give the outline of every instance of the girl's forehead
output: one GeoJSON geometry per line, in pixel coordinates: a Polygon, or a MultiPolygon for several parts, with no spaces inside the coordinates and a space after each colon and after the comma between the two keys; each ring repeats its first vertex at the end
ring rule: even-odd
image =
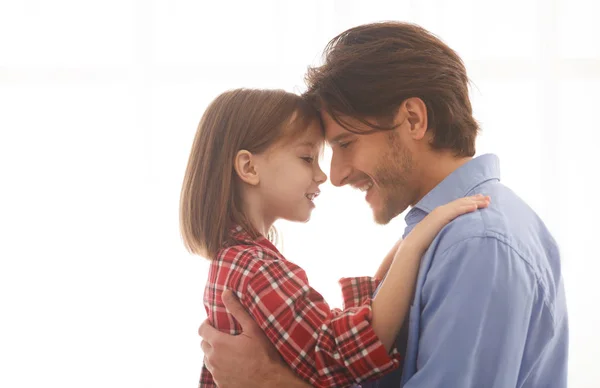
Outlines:
{"type": "Polygon", "coordinates": [[[320,128],[307,128],[306,132],[295,141],[295,146],[303,146],[312,148],[319,149],[323,147],[325,142],[324,136],[320,128]]]}
{"type": "Polygon", "coordinates": [[[310,120],[309,118],[301,117],[293,117],[287,125],[283,129],[280,139],[270,147],[273,151],[278,149],[293,150],[301,146],[312,146],[316,149],[322,149],[324,144],[324,133],[321,125],[319,119],[310,120]]]}
{"type": "Polygon", "coordinates": [[[295,147],[302,145],[307,145],[311,143],[318,147],[322,143],[324,142],[324,135],[320,124],[317,120],[307,124],[308,125],[296,126],[293,128],[288,128],[288,132],[282,139],[282,143],[288,146],[295,147]]]}
{"type": "Polygon", "coordinates": [[[302,137],[306,140],[308,140],[306,139],[312,140],[318,143],[324,141],[324,133],[321,125],[319,121],[314,121],[308,125],[305,132],[302,137]]]}

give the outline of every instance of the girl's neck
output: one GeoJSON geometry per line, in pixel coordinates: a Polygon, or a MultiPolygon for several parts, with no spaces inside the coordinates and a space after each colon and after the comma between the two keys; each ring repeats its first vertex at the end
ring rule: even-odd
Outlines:
{"type": "Polygon", "coordinates": [[[244,208],[244,213],[251,224],[256,230],[258,232],[265,237],[267,237],[268,233],[272,226],[275,220],[273,217],[268,216],[261,205],[257,203],[252,203],[252,201],[245,201],[244,208]]]}

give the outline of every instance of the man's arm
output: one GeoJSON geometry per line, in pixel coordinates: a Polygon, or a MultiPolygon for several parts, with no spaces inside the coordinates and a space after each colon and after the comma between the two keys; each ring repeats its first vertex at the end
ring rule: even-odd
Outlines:
{"type": "Polygon", "coordinates": [[[237,336],[232,336],[221,332],[212,327],[207,320],[199,327],[199,334],[203,339],[201,346],[205,356],[205,362],[217,385],[221,388],[277,388],[281,387],[300,388],[310,388],[310,385],[295,375],[281,359],[275,348],[239,302],[230,291],[225,291],[222,298],[228,312],[232,314],[242,327],[243,333],[237,336]]]}
{"type": "Polygon", "coordinates": [[[405,388],[461,387],[465,388],[486,387],[490,388],[516,386],[521,370],[521,360],[531,324],[538,330],[545,323],[547,330],[551,330],[551,322],[541,322],[546,318],[543,293],[529,264],[506,244],[492,237],[475,237],[458,243],[437,255],[428,274],[421,293],[422,305],[421,326],[416,373],[407,381],[405,388]]]}

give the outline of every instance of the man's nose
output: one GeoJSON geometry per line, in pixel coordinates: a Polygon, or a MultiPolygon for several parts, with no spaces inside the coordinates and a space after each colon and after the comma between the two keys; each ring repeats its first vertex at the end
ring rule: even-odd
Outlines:
{"type": "Polygon", "coordinates": [[[346,164],[342,158],[338,157],[334,151],[332,156],[330,168],[330,179],[332,184],[337,187],[341,187],[347,183],[347,178],[349,175],[351,170],[350,166],[346,164]]]}

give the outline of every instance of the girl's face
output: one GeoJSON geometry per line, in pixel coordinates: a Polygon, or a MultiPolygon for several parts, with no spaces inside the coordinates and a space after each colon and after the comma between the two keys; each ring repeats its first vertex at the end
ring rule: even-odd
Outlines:
{"type": "Polygon", "coordinates": [[[291,221],[299,221],[304,222],[309,220],[312,210],[315,206],[314,199],[319,193],[319,185],[326,181],[327,177],[319,166],[318,160],[323,143],[322,131],[318,122],[314,122],[307,128],[305,133],[295,140],[283,145],[279,145],[259,156],[260,182],[257,187],[259,191],[265,218],[269,220],[284,219],[291,221]]]}

